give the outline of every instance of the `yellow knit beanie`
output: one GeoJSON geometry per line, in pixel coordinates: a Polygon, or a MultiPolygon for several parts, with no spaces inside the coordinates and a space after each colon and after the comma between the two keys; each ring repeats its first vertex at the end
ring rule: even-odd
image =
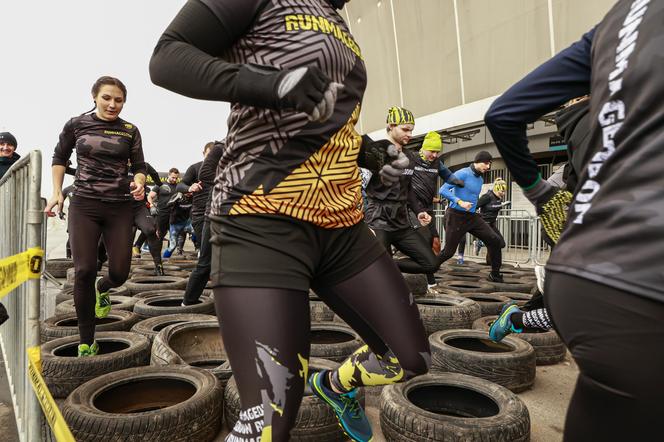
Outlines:
{"type": "Polygon", "coordinates": [[[441,137],[436,131],[432,131],[427,133],[425,137],[422,145],[422,149],[435,152],[439,152],[442,151],[442,142],[441,137]]]}

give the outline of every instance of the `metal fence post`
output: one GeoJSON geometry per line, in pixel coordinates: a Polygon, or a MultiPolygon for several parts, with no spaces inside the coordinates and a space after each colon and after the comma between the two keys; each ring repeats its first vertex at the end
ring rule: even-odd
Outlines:
{"type": "MultiPolygon", "coordinates": [[[[28,371],[27,347],[39,345],[40,284],[40,279],[31,279],[16,288],[3,299],[10,317],[0,330],[0,341],[11,392],[19,438],[23,442],[41,441],[42,410],[29,382],[28,371]]],[[[11,167],[0,180],[0,211],[3,217],[0,226],[0,257],[7,257],[15,255],[33,247],[43,247],[42,242],[43,215],[40,195],[41,189],[41,151],[33,151],[15,163],[11,167]]]]}
{"type": "MultiPolygon", "coordinates": [[[[44,217],[41,200],[41,180],[42,160],[40,151],[31,151],[30,156],[30,168],[28,188],[27,227],[27,235],[28,247],[42,247],[42,230],[46,227],[42,224],[44,217]]],[[[40,279],[32,279],[27,282],[28,286],[28,314],[26,328],[26,337],[25,348],[40,345],[39,319],[40,315],[41,283],[40,279]]],[[[26,371],[24,379],[26,395],[25,417],[26,421],[26,437],[28,441],[39,441],[41,437],[41,408],[36,396],[32,390],[26,371]]],[[[27,352],[25,356],[27,368],[27,352]]]]}

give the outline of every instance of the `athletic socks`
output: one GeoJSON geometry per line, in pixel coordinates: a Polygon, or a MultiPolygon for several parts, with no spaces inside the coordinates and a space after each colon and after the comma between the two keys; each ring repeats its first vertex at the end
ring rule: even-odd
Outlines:
{"type": "MultiPolygon", "coordinates": [[[[543,308],[530,311],[523,313],[522,322],[524,327],[531,328],[535,328],[545,330],[549,330],[553,328],[553,325],[549,317],[548,311],[543,308]]],[[[512,315],[511,319],[516,326],[515,318],[513,318],[517,315],[512,315]]]]}

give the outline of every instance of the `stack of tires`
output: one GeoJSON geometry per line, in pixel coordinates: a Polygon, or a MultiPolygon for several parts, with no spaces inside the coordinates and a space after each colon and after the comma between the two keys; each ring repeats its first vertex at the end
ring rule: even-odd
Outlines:
{"type": "Polygon", "coordinates": [[[428,375],[416,377],[404,383],[385,387],[380,398],[380,421],[384,436],[389,441],[461,441],[480,440],[503,441],[525,441],[530,439],[530,420],[527,408],[515,394],[531,388],[535,380],[537,364],[554,363],[560,355],[550,356],[554,350],[564,353],[565,349],[557,346],[560,342],[555,340],[555,332],[543,333],[533,339],[527,334],[512,334],[497,344],[490,340],[487,332],[491,320],[495,319],[507,303],[516,302],[522,305],[527,302],[536,283],[534,275],[521,269],[506,266],[502,284],[488,281],[489,268],[475,263],[451,264],[443,265],[436,275],[440,282],[424,296],[415,298],[427,333],[432,353],[431,369],[428,375]]]}
{"type": "MultiPolygon", "coordinates": [[[[49,260],[48,269],[55,277],[66,278],[64,287],[56,297],[56,315],[41,322],[41,355],[43,376],[76,440],[210,441],[217,437],[221,429],[223,410],[223,389],[231,373],[223,351],[211,291],[206,291],[197,305],[181,307],[182,299],[189,275],[196,261],[164,262],[167,276],[153,276],[154,267],[151,260],[132,260],[131,276],[123,286],[110,290],[112,309],[106,318],[96,320],[96,340],[101,349],[95,357],[77,358],[78,326],[73,297],[74,269],[71,260],[49,260]],[[213,366],[217,360],[222,367],[213,366]]],[[[49,428],[44,428],[43,440],[54,440],[49,428]]],[[[100,276],[108,269],[102,268],[100,276]]]]}

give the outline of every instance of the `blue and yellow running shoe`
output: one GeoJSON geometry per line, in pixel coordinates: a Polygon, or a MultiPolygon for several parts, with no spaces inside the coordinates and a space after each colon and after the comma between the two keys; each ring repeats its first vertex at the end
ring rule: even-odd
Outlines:
{"type": "Polygon", "coordinates": [[[512,314],[522,312],[514,303],[509,303],[503,306],[500,316],[491,324],[489,331],[490,339],[495,342],[499,342],[506,336],[511,333],[521,333],[522,329],[515,328],[510,318],[512,314]]]}
{"type": "Polygon", "coordinates": [[[95,316],[98,318],[103,318],[107,317],[111,309],[111,302],[108,290],[105,292],[100,292],[98,286],[101,277],[96,279],[95,284],[96,301],[95,304],[95,316]]]}
{"type": "Polygon", "coordinates": [[[92,341],[94,342],[90,345],[86,344],[79,344],[78,347],[78,357],[94,356],[98,354],[99,348],[99,347],[96,341],[92,341]]]}
{"type": "Polygon", "coordinates": [[[363,442],[369,442],[373,440],[373,433],[369,422],[362,407],[356,397],[357,388],[347,393],[341,394],[335,392],[325,386],[323,382],[324,376],[328,376],[328,370],[324,370],[311,374],[308,383],[313,393],[332,407],[337,417],[339,424],[347,435],[354,441],[363,442]]]}

